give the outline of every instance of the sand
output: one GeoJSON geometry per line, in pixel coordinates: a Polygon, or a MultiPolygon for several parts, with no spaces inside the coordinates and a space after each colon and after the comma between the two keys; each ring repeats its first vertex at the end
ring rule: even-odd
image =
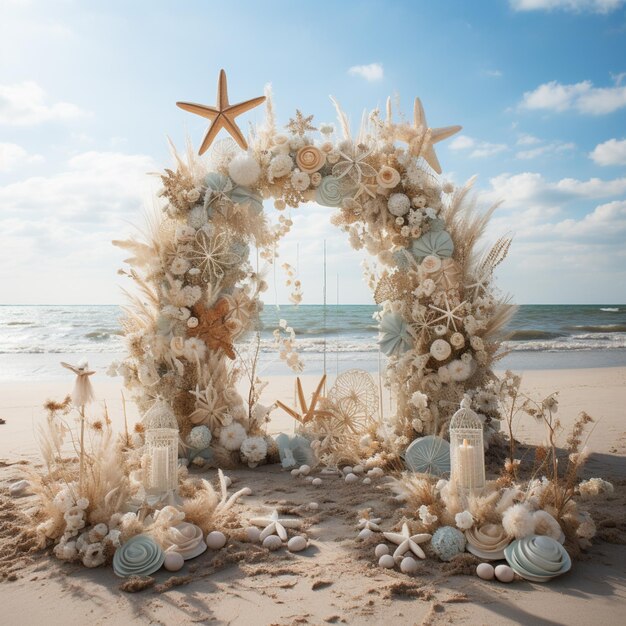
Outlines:
{"type": "MultiPolygon", "coordinates": [[[[568,425],[583,408],[598,420],[588,444],[594,451],[584,476],[600,475],[614,482],[617,493],[594,512],[599,522],[599,538],[569,574],[544,585],[522,582],[507,585],[483,582],[473,576],[455,575],[430,559],[422,563],[416,577],[377,568],[372,547],[355,542],[358,511],[370,507],[391,526],[397,509],[383,478],[371,485],[347,486],[339,477],[325,477],[322,487],[314,487],[275,466],[228,472],[237,487],[250,486],[254,492],[239,508],[248,516],[263,514],[276,507],[284,514],[301,516],[312,544],[305,552],[293,555],[283,550],[270,554],[257,547],[238,542],[234,533],[226,549],[188,562],[178,575],[158,571],[149,587],[137,593],[124,592],[110,568],[93,570],[62,564],[47,555],[35,556],[32,561],[25,560],[11,581],[0,582],[1,623],[14,624],[108,624],[320,624],[324,623],[381,624],[392,621],[398,624],[562,624],[619,623],[626,594],[625,572],[626,434],[623,427],[626,402],[626,368],[531,371],[524,375],[524,389],[544,395],[560,389],[559,417],[568,425]],[[312,501],[318,503],[318,509],[307,508],[312,501]]],[[[15,514],[11,504],[27,510],[31,497],[6,502],[6,486],[24,476],[26,464],[38,464],[35,432],[42,413],[39,407],[47,397],[61,398],[71,387],[71,378],[66,385],[61,381],[0,384],[0,415],[7,423],[0,426],[0,508],[0,548],[3,541],[2,520],[15,514]]],[[[119,380],[105,378],[93,380],[100,400],[105,400],[115,426],[123,429],[119,380]]],[[[293,401],[293,378],[273,377],[263,397],[267,404],[278,398],[289,404],[293,401]]],[[[528,420],[518,425],[516,435],[524,443],[535,444],[544,440],[540,426],[528,420]]],[[[293,421],[276,413],[269,432],[292,432],[293,421]]],[[[304,388],[309,394],[318,379],[304,376],[304,388]]],[[[138,417],[130,402],[126,409],[130,424],[138,417]]]]}

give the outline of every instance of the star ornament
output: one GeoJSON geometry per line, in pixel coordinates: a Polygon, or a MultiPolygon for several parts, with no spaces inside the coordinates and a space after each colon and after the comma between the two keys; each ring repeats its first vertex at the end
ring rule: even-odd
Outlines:
{"type": "Polygon", "coordinates": [[[307,403],[303,390],[300,378],[296,378],[297,390],[297,394],[300,406],[300,412],[296,409],[294,409],[277,400],[276,405],[282,409],[294,419],[304,425],[317,418],[324,418],[333,416],[329,411],[324,411],[317,408],[326,379],[326,375],[323,375],[315,391],[312,396],[310,403],[307,403]]]}
{"type": "Polygon", "coordinates": [[[207,130],[199,150],[201,156],[209,147],[221,129],[225,129],[243,150],[247,150],[248,146],[243,134],[235,121],[236,117],[265,102],[265,96],[258,97],[235,104],[230,104],[228,98],[227,81],[226,72],[222,69],[219,74],[217,92],[217,103],[215,107],[187,102],[176,102],[177,107],[210,120],[211,124],[207,130]]]}
{"type": "Polygon", "coordinates": [[[383,532],[385,538],[398,546],[393,555],[394,559],[400,558],[409,551],[421,559],[425,559],[426,556],[419,544],[431,540],[432,534],[424,533],[411,536],[408,525],[404,522],[401,533],[383,532]]]}
{"type": "Polygon", "coordinates": [[[357,525],[357,529],[362,530],[367,529],[373,532],[381,532],[382,530],[379,525],[383,518],[372,518],[364,517],[359,520],[357,525]]]}
{"type": "Polygon", "coordinates": [[[287,541],[288,536],[286,528],[296,529],[301,527],[302,521],[298,519],[288,518],[280,518],[277,510],[275,509],[269,517],[265,517],[251,518],[250,523],[259,527],[263,527],[259,538],[261,542],[268,536],[276,534],[283,541],[287,541]]]}
{"type": "MultiPolygon", "coordinates": [[[[438,175],[442,173],[442,169],[434,149],[435,144],[448,138],[460,131],[462,127],[457,125],[439,128],[430,129],[430,139],[427,144],[422,147],[421,155],[424,159],[438,175]]],[[[421,128],[424,133],[428,128],[423,107],[419,98],[415,98],[414,107],[414,127],[417,131],[421,128]]]]}

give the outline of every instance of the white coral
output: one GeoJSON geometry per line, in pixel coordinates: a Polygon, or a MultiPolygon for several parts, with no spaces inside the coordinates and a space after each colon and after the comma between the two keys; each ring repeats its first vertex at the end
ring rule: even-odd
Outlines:
{"type": "Polygon", "coordinates": [[[455,515],[455,522],[457,527],[461,530],[466,530],[471,528],[474,524],[474,520],[472,515],[469,511],[465,510],[455,515]]]}

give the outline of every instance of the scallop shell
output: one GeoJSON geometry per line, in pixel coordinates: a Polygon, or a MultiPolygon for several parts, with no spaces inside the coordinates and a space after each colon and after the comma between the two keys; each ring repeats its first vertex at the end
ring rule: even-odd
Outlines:
{"type": "Polygon", "coordinates": [[[119,548],[116,551],[113,558],[113,566],[114,572],[118,577],[139,576],[148,576],[160,569],[164,562],[165,558],[165,554],[161,548],[157,545],[153,539],[145,535],[137,535],[129,540],[119,548]]]}
{"type": "Polygon", "coordinates": [[[452,259],[446,258],[442,259],[441,266],[434,272],[430,276],[436,284],[446,290],[454,289],[458,287],[461,281],[462,275],[462,271],[458,263],[452,259]]]}
{"type": "Polygon", "coordinates": [[[442,339],[437,339],[430,345],[430,354],[438,361],[443,361],[447,359],[451,354],[452,350],[450,344],[446,340],[442,339]]]}
{"type": "Polygon", "coordinates": [[[451,257],[454,250],[454,245],[451,237],[445,230],[439,231],[433,231],[431,230],[423,235],[418,239],[412,242],[411,247],[411,252],[418,261],[429,255],[433,255],[442,258],[451,257]]]}
{"type": "Polygon", "coordinates": [[[412,347],[413,339],[409,332],[407,325],[400,313],[388,312],[382,317],[379,328],[381,335],[378,343],[382,352],[388,356],[399,356],[412,347]]]}
{"type": "Polygon", "coordinates": [[[406,450],[404,456],[405,463],[410,470],[417,473],[427,473],[433,475],[440,476],[450,472],[450,445],[446,440],[437,436],[431,435],[416,440],[411,443],[406,450]]]}
{"type": "Polygon", "coordinates": [[[545,582],[568,571],[571,567],[571,560],[568,554],[560,543],[549,536],[531,535],[512,542],[504,551],[505,557],[511,568],[524,579],[535,582],[545,582]]]}
{"type": "Polygon", "coordinates": [[[498,524],[484,524],[484,525],[466,530],[465,534],[467,542],[467,550],[480,558],[487,560],[500,560],[504,558],[504,548],[510,543],[511,539],[505,532],[502,526],[498,524]]]}
{"type": "Polygon", "coordinates": [[[186,522],[182,522],[174,526],[169,528],[163,543],[166,550],[178,552],[187,560],[194,558],[206,551],[207,547],[203,537],[203,531],[196,525],[186,522]]]}

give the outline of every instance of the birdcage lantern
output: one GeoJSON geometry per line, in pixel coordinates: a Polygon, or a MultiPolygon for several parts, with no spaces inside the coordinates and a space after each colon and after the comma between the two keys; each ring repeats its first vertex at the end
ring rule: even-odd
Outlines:
{"type": "Polygon", "coordinates": [[[450,435],[450,447],[451,479],[461,489],[473,492],[482,490],[485,485],[485,466],[484,459],[483,426],[478,416],[470,407],[471,403],[469,397],[465,396],[461,403],[460,409],[454,414],[451,420],[449,429],[450,435]]]}
{"type": "Polygon", "coordinates": [[[144,484],[146,491],[149,495],[162,497],[176,492],[178,484],[178,457],[179,431],[176,418],[169,404],[164,400],[158,399],[150,409],[144,415],[143,422],[145,431],[144,484]]]}

